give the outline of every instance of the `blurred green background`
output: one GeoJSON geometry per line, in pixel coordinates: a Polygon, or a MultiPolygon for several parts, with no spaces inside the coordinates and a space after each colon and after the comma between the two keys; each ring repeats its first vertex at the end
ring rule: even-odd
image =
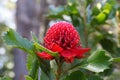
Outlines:
{"type": "MultiPolygon", "coordinates": [[[[3,32],[8,30],[8,27],[12,28],[18,32],[19,34],[28,39],[31,39],[30,33],[31,31],[36,34],[36,35],[42,43],[43,41],[43,37],[49,26],[58,21],[64,20],[72,23],[76,28],[79,32],[81,38],[81,42],[83,47],[90,47],[91,49],[91,53],[98,49],[103,49],[107,51],[107,53],[113,57],[120,57],[120,0],[0,0],[0,77],[6,76],[10,77],[15,80],[24,80],[24,75],[28,73],[25,67],[26,59],[26,54],[23,52],[17,49],[15,49],[10,46],[6,46],[1,37],[3,34],[4,36],[3,32]]],[[[104,77],[104,80],[120,80],[120,63],[114,63],[111,67],[111,68],[101,73],[101,76],[104,77]]],[[[89,56],[89,53],[85,55],[89,56]]]]}

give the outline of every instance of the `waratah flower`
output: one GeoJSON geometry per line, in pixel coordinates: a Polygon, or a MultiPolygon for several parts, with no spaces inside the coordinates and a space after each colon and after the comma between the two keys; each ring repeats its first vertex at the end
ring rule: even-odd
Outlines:
{"type": "MultiPolygon", "coordinates": [[[[83,57],[84,53],[89,51],[91,49],[87,48],[82,48],[80,42],[79,44],[80,38],[80,37],[77,31],[73,26],[73,25],[69,23],[64,21],[59,21],[61,22],[58,22],[50,27],[50,28],[47,32],[44,38],[44,41],[45,47],[55,52],[58,52],[61,58],[62,60],[63,58],[66,62],[70,63],[74,61],[74,58],[78,58],[79,59],[83,57]]],[[[37,52],[38,56],[42,58],[47,60],[51,60],[55,58],[51,55],[45,52],[37,52]]]]}

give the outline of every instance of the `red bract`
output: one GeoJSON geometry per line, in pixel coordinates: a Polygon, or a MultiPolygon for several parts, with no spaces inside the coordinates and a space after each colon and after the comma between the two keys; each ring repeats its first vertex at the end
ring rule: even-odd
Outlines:
{"type": "MultiPolygon", "coordinates": [[[[44,38],[45,47],[55,52],[58,52],[61,58],[62,60],[63,58],[66,62],[70,63],[74,61],[74,58],[82,58],[84,53],[89,51],[91,49],[87,48],[82,48],[79,43],[80,39],[80,38],[77,31],[73,26],[73,25],[69,23],[64,21],[59,21],[61,22],[58,22],[52,26],[50,28],[47,32],[45,37],[44,38]]],[[[47,60],[50,60],[54,58],[53,56],[47,53],[39,53],[38,56],[47,60]]]]}

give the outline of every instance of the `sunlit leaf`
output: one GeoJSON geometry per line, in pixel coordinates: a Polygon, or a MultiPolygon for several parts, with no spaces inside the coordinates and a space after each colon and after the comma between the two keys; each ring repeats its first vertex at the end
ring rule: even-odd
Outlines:
{"type": "Polygon", "coordinates": [[[103,10],[111,10],[112,8],[112,6],[108,3],[107,2],[103,8],[103,10]]]}
{"type": "Polygon", "coordinates": [[[25,76],[25,80],[34,80],[29,76],[25,76]]]}
{"type": "Polygon", "coordinates": [[[23,38],[16,32],[12,29],[8,29],[10,30],[3,36],[4,41],[9,45],[19,48],[27,52],[28,53],[32,54],[30,55],[35,55],[34,52],[34,48],[33,43],[25,38],[23,38]]]}
{"type": "Polygon", "coordinates": [[[110,61],[111,57],[107,55],[106,55],[104,50],[97,50],[97,51],[93,53],[88,57],[87,62],[88,62],[83,68],[87,69],[91,71],[99,73],[99,72],[103,72],[104,70],[108,69],[110,64],[112,63],[110,61]]]}

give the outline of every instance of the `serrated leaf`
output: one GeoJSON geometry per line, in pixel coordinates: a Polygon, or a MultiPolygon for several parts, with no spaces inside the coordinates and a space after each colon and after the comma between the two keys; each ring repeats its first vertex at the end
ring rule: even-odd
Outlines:
{"type": "Polygon", "coordinates": [[[84,74],[83,72],[82,74],[82,72],[78,70],[78,71],[73,72],[69,75],[67,75],[65,79],[62,80],[87,80],[84,74]]]}
{"type": "Polygon", "coordinates": [[[28,71],[31,70],[32,67],[32,63],[34,59],[34,56],[33,56],[29,54],[27,56],[27,62],[26,66],[28,71]]]}
{"type": "Polygon", "coordinates": [[[99,72],[103,72],[104,70],[108,69],[110,64],[111,64],[111,60],[110,62],[111,57],[107,55],[106,55],[104,50],[97,50],[97,51],[90,55],[87,60],[87,65],[84,65],[84,67],[82,67],[91,71],[99,73],[99,72]]]}
{"type": "Polygon", "coordinates": [[[38,60],[39,59],[35,58],[34,59],[32,62],[31,71],[30,69],[29,76],[34,80],[36,80],[36,76],[38,75],[38,69],[39,67],[38,60]]]}
{"type": "Polygon", "coordinates": [[[27,64],[26,65],[28,70],[28,74],[33,80],[37,80],[38,76],[38,70],[39,66],[37,57],[33,57],[32,55],[28,54],[27,57],[27,64]]]}
{"type": "Polygon", "coordinates": [[[10,30],[3,36],[4,41],[9,45],[11,45],[15,47],[19,48],[27,52],[28,53],[32,54],[33,56],[34,54],[34,47],[32,42],[24,38],[23,38],[16,32],[12,29],[8,29],[10,30]]]}
{"type": "Polygon", "coordinates": [[[29,76],[25,76],[25,80],[34,80],[29,76]]]}

